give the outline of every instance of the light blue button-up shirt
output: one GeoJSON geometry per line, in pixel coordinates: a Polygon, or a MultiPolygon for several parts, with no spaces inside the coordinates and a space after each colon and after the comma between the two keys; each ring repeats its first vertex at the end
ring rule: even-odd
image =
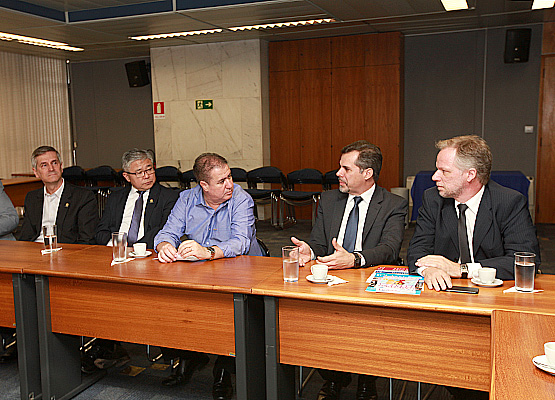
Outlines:
{"type": "Polygon", "coordinates": [[[183,191],[171,212],[165,225],[155,238],[154,243],[154,249],[162,242],[169,242],[177,249],[184,234],[190,239],[194,240],[203,246],[217,246],[222,250],[225,257],[233,257],[244,254],[253,255],[263,255],[256,239],[255,217],[253,213],[254,201],[239,185],[234,184],[234,188],[232,198],[218,206],[216,210],[206,204],[200,184],[192,189],[183,191]]]}

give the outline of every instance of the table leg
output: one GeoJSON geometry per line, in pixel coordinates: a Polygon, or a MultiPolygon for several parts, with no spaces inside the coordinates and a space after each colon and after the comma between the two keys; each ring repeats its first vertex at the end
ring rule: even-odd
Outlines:
{"type": "Polygon", "coordinates": [[[295,400],[295,383],[294,366],[288,365],[280,364],[279,359],[279,332],[278,309],[279,301],[277,298],[265,296],[264,301],[265,331],[266,354],[267,400],[295,400]]]}
{"type": "Polygon", "coordinates": [[[18,274],[12,274],[14,298],[17,340],[19,374],[20,380],[20,391],[22,400],[37,399],[41,398],[41,383],[38,334],[37,309],[35,286],[34,276],[18,274]]]}
{"type": "Polygon", "coordinates": [[[246,399],[257,400],[266,398],[265,383],[264,336],[264,318],[263,299],[257,296],[238,294],[234,294],[235,333],[236,371],[236,380],[237,398],[241,400],[246,399]]]}
{"type": "Polygon", "coordinates": [[[71,398],[104,376],[107,372],[101,371],[81,378],[81,367],[79,346],[80,342],[79,337],[75,336],[53,333],[51,327],[50,299],[48,277],[37,275],[35,279],[37,294],[38,326],[40,349],[40,359],[43,399],[51,399],[62,400],[71,398]]]}

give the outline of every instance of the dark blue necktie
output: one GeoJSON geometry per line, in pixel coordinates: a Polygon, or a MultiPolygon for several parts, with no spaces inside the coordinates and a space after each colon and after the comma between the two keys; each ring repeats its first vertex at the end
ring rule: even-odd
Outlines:
{"type": "Polygon", "coordinates": [[[468,238],[467,233],[467,229],[465,213],[468,208],[467,204],[461,203],[458,206],[459,210],[458,229],[458,234],[460,254],[460,259],[461,263],[470,263],[471,261],[468,238]]]}
{"type": "Polygon", "coordinates": [[[132,246],[136,242],[138,238],[138,234],[142,215],[143,205],[143,201],[142,197],[145,192],[143,191],[136,191],[139,195],[135,203],[133,214],[130,226],[128,233],[128,245],[132,246]]]}
{"type": "Polygon", "coordinates": [[[346,226],[344,238],[343,243],[343,248],[348,252],[353,252],[355,248],[358,227],[359,217],[359,204],[362,200],[361,196],[356,196],[353,198],[355,203],[349,215],[348,220],[346,226]]]}

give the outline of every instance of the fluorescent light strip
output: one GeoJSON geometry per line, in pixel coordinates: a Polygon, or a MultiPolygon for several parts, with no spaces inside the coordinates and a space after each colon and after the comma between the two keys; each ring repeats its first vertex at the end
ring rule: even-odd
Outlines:
{"type": "Polygon", "coordinates": [[[441,0],[442,3],[446,11],[450,11],[468,9],[468,5],[466,0],[441,0]]]}
{"type": "Polygon", "coordinates": [[[290,22],[274,23],[248,26],[230,27],[229,30],[234,31],[239,31],[261,29],[269,29],[286,27],[304,25],[313,25],[318,24],[335,22],[335,19],[319,19],[315,20],[295,21],[290,22]]]}
{"type": "Polygon", "coordinates": [[[129,39],[138,40],[163,39],[168,38],[188,36],[197,35],[210,34],[215,33],[219,33],[223,31],[223,29],[213,29],[209,30],[189,31],[185,32],[169,33],[152,35],[140,36],[129,37],[129,39]]]}
{"type": "Polygon", "coordinates": [[[10,41],[14,40],[20,43],[25,44],[51,48],[69,51],[82,51],[85,49],[70,46],[66,43],[50,41],[42,39],[35,38],[17,35],[6,33],[0,32],[0,40],[10,41]]]}
{"type": "Polygon", "coordinates": [[[532,5],[532,9],[541,9],[550,8],[554,7],[555,3],[555,0],[534,0],[532,5]]]}

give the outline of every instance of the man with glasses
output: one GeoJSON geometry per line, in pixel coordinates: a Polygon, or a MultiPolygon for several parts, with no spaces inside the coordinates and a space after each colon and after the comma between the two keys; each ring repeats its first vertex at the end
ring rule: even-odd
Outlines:
{"type": "Polygon", "coordinates": [[[129,247],[136,243],[146,243],[148,248],[153,248],[155,236],[164,225],[179,195],[178,191],[164,187],[157,183],[153,163],[153,156],[145,150],[133,149],[126,152],[122,157],[123,176],[130,185],[120,190],[114,190],[109,196],[100,222],[96,230],[96,240],[98,244],[111,245],[111,232],[127,232],[129,247]]]}

